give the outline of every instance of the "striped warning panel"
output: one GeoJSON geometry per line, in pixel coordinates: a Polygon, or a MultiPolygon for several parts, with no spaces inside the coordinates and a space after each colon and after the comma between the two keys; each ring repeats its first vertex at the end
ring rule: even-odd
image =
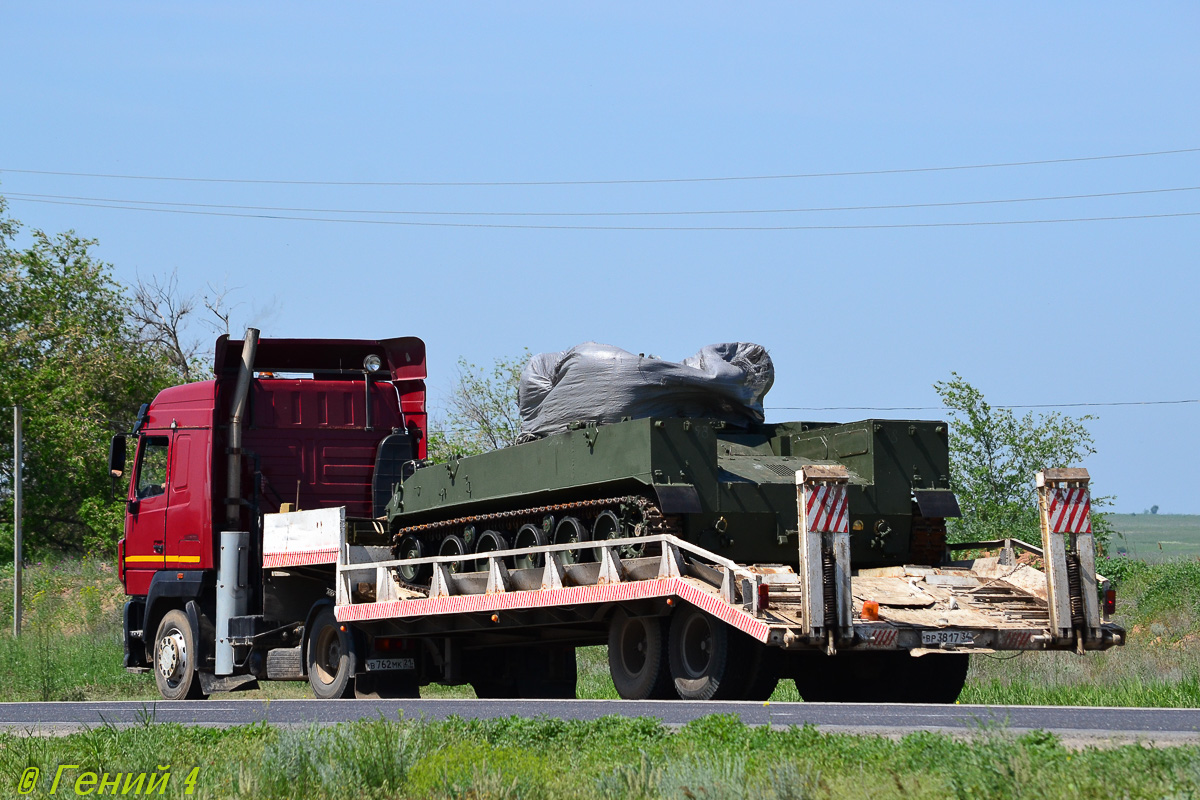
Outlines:
{"type": "Polygon", "coordinates": [[[865,649],[894,649],[898,638],[898,631],[895,627],[884,625],[879,626],[856,626],[856,638],[864,643],[859,646],[865,649]]]}
{"type": "Polygon", "coordinates": [[[337,562],[338,550],[335,548],[306,551],[272,552],[263,554],[263,567],[268,568],[311,565],[316,564],[333,564],[337,562]]]}
{"type": "Polygon", "coordinates": [[[827,484],[812,486],[804,484],[807,530],[811,532],[830,533],[844,533],[849,531],[847,488],[844,484],[831,485],[827,484]]]}
{"type": "Polygon", "coordinates": [[[1048,505],[1049,529],[1054,533],[1092,533],[1090,519],[1090,496],[1087,488],[1079,487],[1077,488],[1051,488],[1049,492],[1048,505]]]}
{"type": "Polygon", "coordinates": [[[659,597],[678,597],[763,642],[769,638],[769,627],[763,622],[683,578],[670,578],[603,585],[465,595],[342,605],[335,607],[337,621],[346,622],[392,619],[451,614],[508,611],[588,604],[621,602],[659,597]]]}
{"type": "Polygon", "coordinates": [[[1035,632],[1027,631],[1001,631],[998,638],[999,639],[997,649],[1006,650],[1013,650],[1032,649],[1032,640],[1035,632]]]}

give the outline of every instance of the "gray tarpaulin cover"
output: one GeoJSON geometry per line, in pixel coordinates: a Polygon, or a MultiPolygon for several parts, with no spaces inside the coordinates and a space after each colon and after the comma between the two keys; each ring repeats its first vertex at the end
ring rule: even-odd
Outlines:
{"type": "Polygon", "coordinates": [[[589,342],[564,351],[534,355],[521,372],[518,397],[521,419],[521,441],[528,441],[567,430],[568,424],[576,421],[604,424],[618,421],[623,417],[704,417],[722,419],[734,424],[764,421],[763,399],[773,383],[773,364],[766,350],[758,344],[737,342],[709,345],[680,363],[649,356],[637,355],[612,346],[589,342]]]}

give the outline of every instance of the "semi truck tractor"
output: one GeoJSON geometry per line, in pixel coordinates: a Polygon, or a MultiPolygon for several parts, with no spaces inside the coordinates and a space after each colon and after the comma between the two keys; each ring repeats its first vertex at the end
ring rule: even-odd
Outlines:
{"type": "Polygon", "coordinates": [[[262,339],[251,329],[243,340],[217,340],[213,380],[166,389],[140,410],[132,434],[114,438],[108,465],[115,479],[125,476],[131,449],[126,528],[119,546],[119,570],[129,597],[124,609],[125,667],[153,673],[164,699],[196,699],[273,680],[308,681],[316,697],[414,697],[429,683],[468,684],[483,698],[560,698],[576,696],[576,647],[607,644],[610,673],[619,696],[631,699],[766,699],[781,679],[793,679],[803,700],[953,702],[964,684],[970,653],[1059,650],[1082,654],[1124,644],[1124,630],[1109,620],[1116,595],[1096,570],[1086,470],[1048,469],[1036,474],[1042,541],[947,542],[945,520],[960,513],[949,480],[948,426],[939,421],[767,422],[725,414],[630,414],[608,423],[577,419],[522,444],[438,464],[428,461],[425,345],[415,337],[374,340],[262,339]]]}

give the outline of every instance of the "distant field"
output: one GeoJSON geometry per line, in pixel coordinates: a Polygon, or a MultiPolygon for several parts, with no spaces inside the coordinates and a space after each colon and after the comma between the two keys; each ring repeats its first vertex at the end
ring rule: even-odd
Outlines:
{"type": "Polygon", "coordinates": [[[1108,517],[1120,535],[1113,538],[1112,546],[1115,552],[1124,547],[1130,557],[1156,562],[1181,557],[1200,557],[1200,515],[1152,514],[1113,514],[1108,517]]]}

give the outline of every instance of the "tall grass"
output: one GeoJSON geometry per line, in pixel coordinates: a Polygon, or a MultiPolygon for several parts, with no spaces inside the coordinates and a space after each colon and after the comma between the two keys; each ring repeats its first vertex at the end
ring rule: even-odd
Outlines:
{"type": "Polygon", "coordinates": [[[194,797],[312,798],[520,798],[554,800],[558,798],[715,800],[878,797],[979,798],[1140,798],[1193,797],[1200,789],[1200,747],[1186,746],[1157,749],[1138,746],[1070,749],[1044,731],[1017,737],[1001,730],[979,731],[963,739],[923,732],[899,738],[819,733],[815,728],[749,728],[730,716],[710,716],[672,731],[652,720],[608,718],[585,722],[550,720],[376,720],[319,728],[273,728],[262,724],[224,730],[149,724],[128,729],[102,728],[59,738],[0,735],[0,786],[13,786],[28,766],[42,770],[38,796],[47,792],[58,763],[100,773],[150,772],[169,764],[173,775],[166,796],[185,796],[182,776],[200,766],[194,797]]]}

